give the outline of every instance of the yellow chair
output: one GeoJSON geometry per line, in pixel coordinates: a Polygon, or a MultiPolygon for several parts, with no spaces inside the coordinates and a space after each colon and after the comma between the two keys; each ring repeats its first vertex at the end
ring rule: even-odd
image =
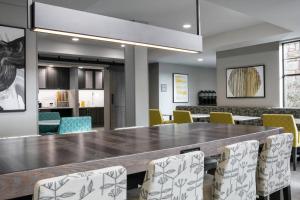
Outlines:
{"type": "Polygon", "coordinates": [[[190,111],[175,110],[177,111],[173,111],[174,121],[174,123],[179,123],[177,124],[184,123],[193,123],[193,121],[190,111]]]}
{"type": "Polygon", "coordinates": [[[149,109],[149,125],[152,126],[163,124],[169,124],[174,122],[171,120],[164,120],[160,111],[158,110],[160,109],[149,109]]]}
{"type": "Polygon", "coordinates": [[[232,113],[224,112],[211,112],[210,115],[210,123],[228,124],[234,125],[235,123],[233,118],[232,113]]]}
{"type": "Polygon", "coordinates": [[[300,147],[300,143],[299,138],[300,140],[299,134],[293,115],[287,114],[263,114],[262,116],[263,124],[264,126],[275,127],[281,127],[283,128],[285,133],[293,133],[294,138],[293,143],[292,153],[293,157],[293,165],[294,171],[296,171],[297,157],[297,148],[300,147]]]}

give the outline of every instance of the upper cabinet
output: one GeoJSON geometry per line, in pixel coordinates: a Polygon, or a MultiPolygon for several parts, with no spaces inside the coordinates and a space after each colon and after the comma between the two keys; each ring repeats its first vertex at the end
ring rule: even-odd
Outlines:
{"type": "Polygon", "coordinates": [[[78,74],[78,79],[79,89],[96,90],[103,90],[103,72],[102,70],[84,69],[79,69],[78,74]]]}
{"type": "Polygon", "coordinates": [[[42,89],[70,89],[70,72],[69,68],[55,67],[39,67],[38,70],[39,88],[42,89]]]}

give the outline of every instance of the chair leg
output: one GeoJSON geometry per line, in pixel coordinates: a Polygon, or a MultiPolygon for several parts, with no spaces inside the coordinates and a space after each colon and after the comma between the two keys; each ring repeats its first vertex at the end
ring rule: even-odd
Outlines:
{"type": "Polygon", "coordinates": [[[284,200],[291,200],[291,187],[289,186],[285,188],[284,187],[283,192],[284,200]]]}
{"type": "Polygon", "coordinates": [[[295,147],[293,147],[292,150],[293,165],[293,170],[296,171],[297,161],[297,148],[295,147]]]}

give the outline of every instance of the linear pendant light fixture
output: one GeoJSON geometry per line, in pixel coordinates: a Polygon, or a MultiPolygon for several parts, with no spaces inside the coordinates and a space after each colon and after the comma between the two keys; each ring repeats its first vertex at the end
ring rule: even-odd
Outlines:
{"type": "Polygon", "coordinates": [[[93,40],[103,41],[140,46],[189,53],[197,53],[202,52],[202,36],[194,34],[183,32],[150,25],[125,20],[91,13],[70,9],[36,2],[32,4],[32,27],[34,31],[39,32],[60,35],[93,40]]]}

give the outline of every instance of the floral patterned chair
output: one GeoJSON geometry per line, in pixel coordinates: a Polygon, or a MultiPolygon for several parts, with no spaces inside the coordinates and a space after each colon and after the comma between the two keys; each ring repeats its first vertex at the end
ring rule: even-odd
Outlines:
{"type": "Polygon", "coordinates": [[[257,160],[258,154],[259,142],[255,140],[250,140],[252,141],[248,141],[226,146],[214,176],[210,175],[206,175],[204,181],[204,200],[224,200],[222,199],[231,200],[256,200],[256,172],[257,160]]]}
{"type": "Polygon", "coordinates": [[[276,135],[268,137],[264,145],[259,157],[257,175],[257,193],[261,199],[268,199],[268,196],[283,189],[285,199],[291,199],[290,188],[291,179],[290,164],[291,153],[293,141],[293,133],[287,133],[285,134],[276,135]]]}
{"type": "Polygon", "coordinates": [[[136,199],[143,200],[203,200],[203,187],[204,165],[204,153],[200,151],[196,151],[192,152],[164,158],[152,161],[148,164],[148,168],[145,176],[144,181],[139,193],[139,198],[133,196],[129,196],[128,200],[136,199]]]}
{"type": "Polygon", "coordinates": [[[33,200],[45,200],[49,199],[54,200],[96,200],[126,200],[127,176],[126,169],[120,166],[106,168],[98,170],[83,172],[57,177],[41,180],[37,182],[34,189],[34,193],[33,200]]]}

